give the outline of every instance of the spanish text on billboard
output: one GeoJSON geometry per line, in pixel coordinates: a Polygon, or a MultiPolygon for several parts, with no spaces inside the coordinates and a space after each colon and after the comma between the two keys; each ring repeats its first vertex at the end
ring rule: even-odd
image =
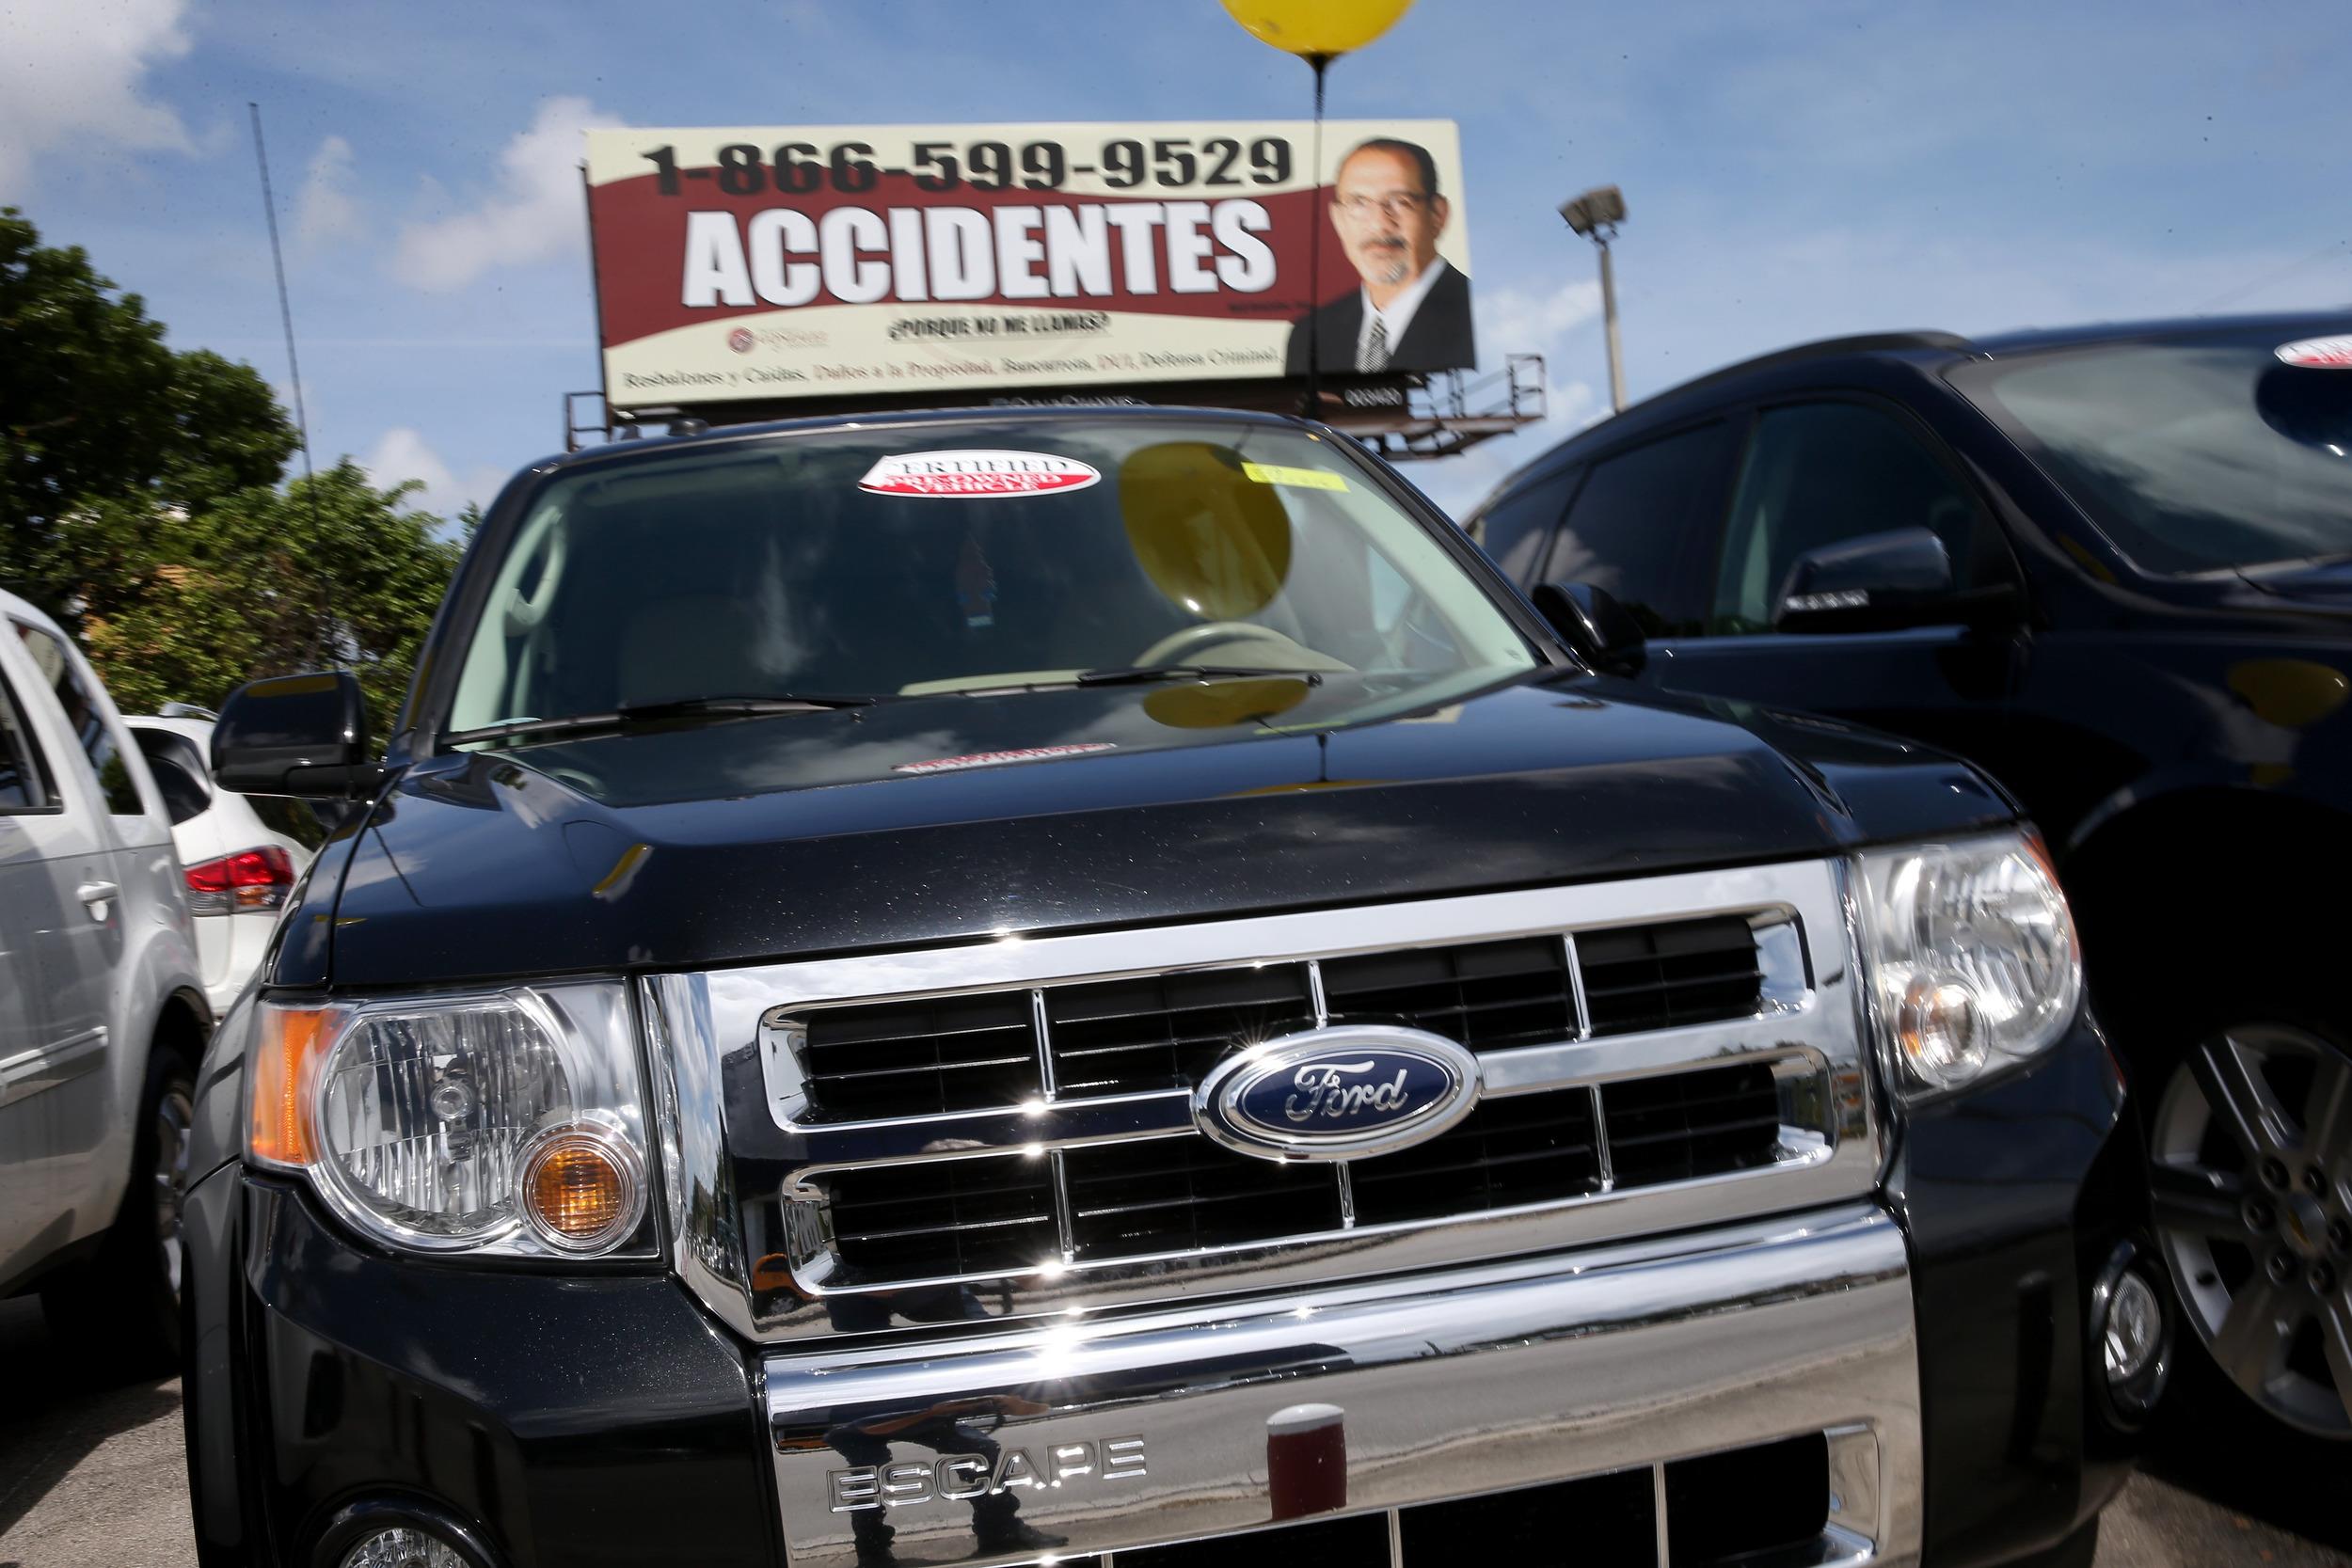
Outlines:
{"type": "Polygon", "coordinates": [[[1451,121],[1327,121],[1321,182],[1311,178],[1311,125],[1298,122],[593,130],[588,135],[591,214],[608,397],[620,407],[890,393],[1125,387],[1161,381],[1229,381],[1304,375],[1311,355],[1329,377],[1464,369],[1474,363],[1458,137],[1451,121]]]}

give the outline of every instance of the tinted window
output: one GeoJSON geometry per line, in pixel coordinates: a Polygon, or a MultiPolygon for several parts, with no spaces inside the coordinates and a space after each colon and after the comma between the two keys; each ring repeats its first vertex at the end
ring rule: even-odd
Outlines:
{"type": "Polygon", "coordinates": [[[20,623],[18,630],[37,668],[50,683],[57,702],[90,765],[111,815],[140,817],[145,812],[132,776],[91,690],[72,665],[63,642],[44,630],[20,623]]]}
{"type": "Polygon", "coordinates": [[[1731,426],[1717,420],[1616,454],[1595,465],[1559,533],[1542,576],[1547,582],[1585,581],[1606,590],[1624,603],[1650,637],[1686,635],[1701,629],[1707,592],[1701,564],[1711,546],[1724,475],[1732,441],[1731,426]]]}
{"type": "Polygon", "coordinates": [[[1524,587],[1534,586],[1554,526],[1559,520],[1581,470],[1572,467],[1539,479],[1489,504],[1479,523],[1479,543],[1508,577],[1524,587]]]}
{"type": "Polygon", "coordinates": [[[36,748],[10,689],[0,679],[0,813],[40,809],[46,802],[36,748]]]}
{"type": "Polygon", "coordinates": [[[2125,344],[1996,366],[1971,379],[1977,399],[2020,438],[2137,564],[2153,571],[2178,573],[2352,553],[2352,372],[2281,362],[2280,351],[2295,349],[2272,330],[2241,331],[2187,341],[2125,344]]]}
{"type": "Polygon", "coordinates": [[[133,734],[147,760],[151,775],[155,781],[172,824],[178,827],[207,809],[211,801],[203,779],[203,769],[192,744],[182,735],[133,726],[133,734]]]}
{"type": "Polygon", "coordinates": [[[1899,418],[1882,409],[1840,401],[1782,407],[1764,411],[1757,423],[1733,498],[1710,629],[1725,634],[1770,631],[1780,588],[1793,561],[1805,552],[1862,536],[1913,527],[1928,527],[1944,542],[1960,589],[1986,586],[2007,576],[2006,547],[1971,492],[1899,418]]]}

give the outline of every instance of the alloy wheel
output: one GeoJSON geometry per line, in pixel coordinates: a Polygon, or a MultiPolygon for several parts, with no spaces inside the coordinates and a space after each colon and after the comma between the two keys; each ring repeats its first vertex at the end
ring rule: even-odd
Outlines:
{"type": "Polygon", "coordinates": [[[2318,1036],[2290,1026],[2264,1024],[2229,1028],[2196,1045],[2173,1073],[2159,1102],[2151,1137],[2151,1212],[2186,1315],[2222,1371],[2266,1413],[2301,1431],[2327,1437],[2352,1438],[2352,1060],[2318,1036]]]}
{"type": "Polygon", "coordinates": [[[155,1115],[155,1158],[151,1177],[157,1243],[165,1279],[175,1304],[181,1292],[184,1266],[183,1209],[189,1165],[193,1106],[188,1091],[177,1084],[167,1084],[157,1104],[155,1115]]]}

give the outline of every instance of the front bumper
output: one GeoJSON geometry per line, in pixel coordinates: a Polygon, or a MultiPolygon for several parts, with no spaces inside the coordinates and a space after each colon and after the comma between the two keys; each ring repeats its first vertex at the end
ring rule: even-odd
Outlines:
{"type": "Polygon", "coordinates": [[[349,1242],[294,1187],[225,1169],[191,1194],[187,1407],[202,1560],[319,1568],[318,1544],[339,1512],[377,1501],[456,1521],[483,1541],[488,1568],[616,1563],[842,1565],[866,1560],[999,1562],[1115,1553],[1120,1568],[1162,1560],[1150,1543],[1209,1539],[1206,1561],[1240,1563],[1231,1533],[1312,1513],[1290,1560],[1429,1563],[1461,1552],[1465,1528],[1536,1497],[1563,1541],[1584,1541],[1593,1494],[1549,1483],[1613,1473],[1613,1553],[1582,1551],[1590,1562],[1654,1563],[1661,1526],[1751,1507],[1708,1491],[1709,1456],[1785,1438],[1813,1445],[1814,1533],[1774,1561],[1923,1562],[1940,1568],[2031,1560],[2077,1530],[2122,1481],[2131,1447],[2093,1413],[2082,1303],[2091,1269],[2126,1231],[2137,1160],[2108,1057],[2088,1025],[2034,1069],[1909,1119],[1883,1198],[1635,1243],[1258,1299],[816,1353],[767,1354],[715,1324],[673,1279],[651,1272],[566,1278],[393,1259],[349,1242]],[[1494,1494],[1472,1518],[1441,1500],[1494,1494]]]}
{"type": "Polygon", "coordinates": [[[1665,1461],[1793,1436],[1829,1434],[1834,1497],[1815,1560],[1911,1562],[1918,1547],[1920,1436],[1912,1297],[1902,1236],[1887,1214],[1861,1206],[1562,1259],[1449,1274],[1385,1287],[1279,1298],[1239,1310],[1150,1317],[1083,1333],[1073,1326],[876,1356],[771,1357],[763,1371],[785,1534],[800,1568],[850,1565],[884,1520],[901,1554],[984,1562],[1029,1560],[1036,1548],[990,1550],[1016,1518],[1080,1555],[1246,1530],[1306,1512],[1379,1512],[1608,1472],[1656,1468],[1655,1496],[1663,1497],[1665,1461]]]}

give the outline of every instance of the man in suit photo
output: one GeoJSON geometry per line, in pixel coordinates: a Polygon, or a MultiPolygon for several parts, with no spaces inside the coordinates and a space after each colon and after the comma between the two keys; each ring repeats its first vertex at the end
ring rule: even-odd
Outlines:
{"type": "Polygon", "coordinates": [[[1374,373],[1466,368],[1474,364],[1470,279],[1437,254],[1437,241],[1449,220],[1450,203],[1439,191],[1436,162],[1426,148],[1393,137],[1373,137],[1354,148],[1339,166],[1329,213],[1344,251],[1361,279],[1359,288],[1314,309],[1293,325],[1286,354],[1286,373],[1306,374],[1311,340],[1324,374],[1374,373]]]}

